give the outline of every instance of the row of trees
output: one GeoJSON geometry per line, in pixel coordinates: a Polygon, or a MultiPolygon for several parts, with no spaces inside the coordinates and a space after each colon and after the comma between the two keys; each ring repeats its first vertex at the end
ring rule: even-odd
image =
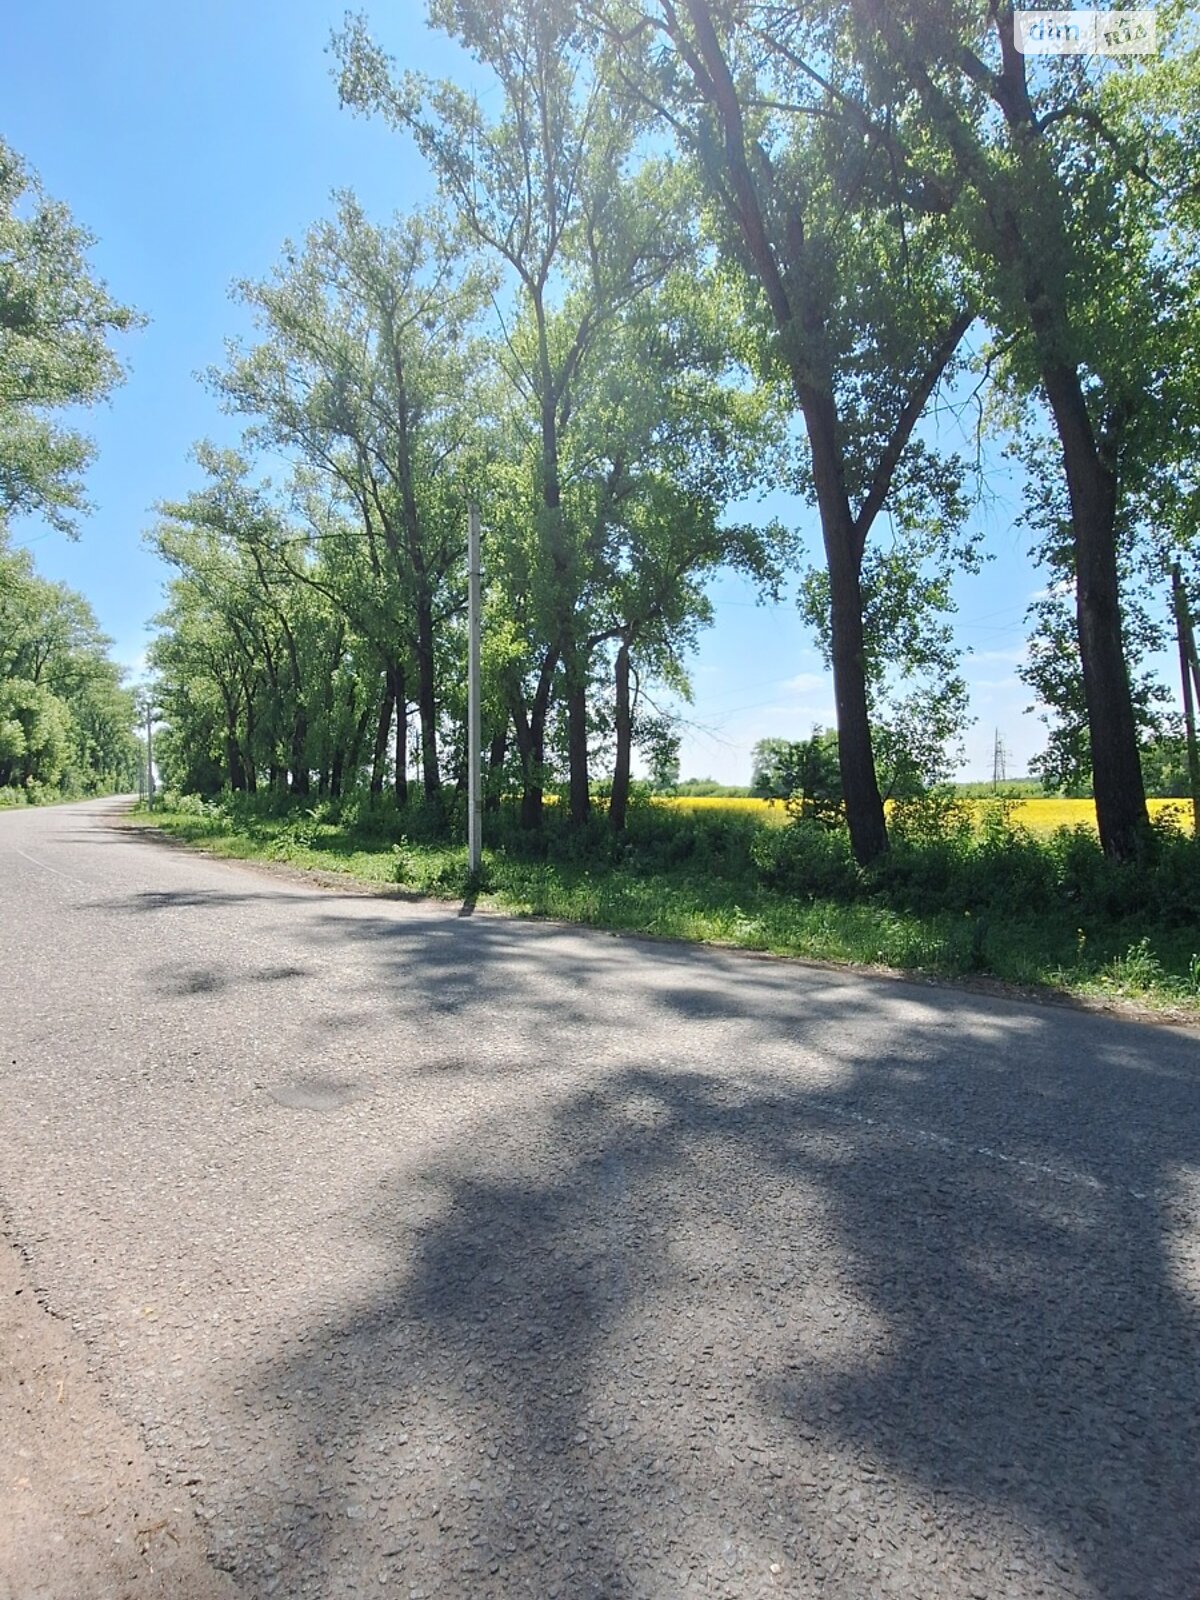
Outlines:
{"type": "Polygon", "coordinates": [[[597,760],[612,762],[612,822],[621,827],[634,745],[660,753],[671,732],[654,705],[658,685],[686,691],[685,655],[709,613],[705,580],[732,564],[774,591],[797,558],[787,531],[729,520],[758,488],[783,483],[806,492],[819,517],[825,561],[801,576],[800,599],[833,668],[841,787],[855,856],[865,862],[888,847],[879,773],[901,746],[909,767],[935,776],[967,712],[948,621],[953,574],[980,561],[969,527],[971,465],[940,446],[932,405],[973,395],[1025,465],[1038,556],[1050,575],[1027,675],[1054,715],[1053,760],[1090,769],[1105,850],[1135,855],[1147,826],[1137,727],[1154,708],[1138,662],[1158,641],[1143,585],[1159,581],[1164,541],[1187,545],[1197,462],[1195,43],[1166,11],[1164,55],[1147,64],[1052,61],[1031,77],[1004,0],[831,0],[797,9],[743,0],[435,0],[430,16],[491,73],[489,96],[399,73],[354,20],[336,40],[342,100],[410,136],[438,178],[440,210],[378,228],[347,197],[265,283],[240,285],[260,332],[210,379],[248,424],[242,456],[201,451],[208,486],[165,512],[153,538],[177,570],[155,655],[180,769],[190,784],[339,789],[358,774],[405,797],[410,713],[425,797],[463,779],[463,515],[468,496],[485,504],[486,716],[493,787],[519,787],[526,825],[539,826],[547,779],[563,773],[572,820],[586,819],[597,760]],[[282,453],[292,468],[280,485],[254,479],[256,452],[282,453]]]}
{"type": "Polygon", "coordinates": [[[101,633],[87,600],[67,587],[38,578],[28,551],[8,549],[0,532],[0,790],[19,789],[23,794],[119,792],[137,786],[140,750],[133,734],[134,709],[131,692],[122,686],[122,673],[109,657],[110,641],[101,633]]]}
{"type": "Polygon", "coordinates": [[[9,524],[18,516],[39,516],[69,535],[87,506],[82,479],[93,449],[84,434],[60,421],[63,407],[91,404],[106,396],[122,374],[110,340],[137,323],[136,314],[113,300],[87,267],[91,236],[74,222],[66,208],[48,198],[25,163],[0,140],[0,790],[30,795],[103,792],[135,785],[139,750],[133,736],[133,702],[86,599],[64,586],[39,579],[28,551],[13,547],[9,524]]]}
{"type": "Polygon", "coordinates": [[[641,167],[632,188],[622,174],[638,120],[610,129],[603,153],[592,148],[603,102],[580,104],[579,67],[554,55],[546,35],[542,66],[560,75],[541,159],[568,163],[547,193],[531,174],[514,176],[502,206],[526,204],[509,246],[516,305],[490,340],[482,330],[502,291],[471,230],[443,214],[376,227],[344,196],[333,221],[313,230],[267,283],[239,285],[263,335],[251,348],[235,347],[211,380],[231,408],[249,419],[248,446],[286,452],[296,468],[280,491],[253,481],[247,457],[200,448],[207,487],[164,510],[152,540],[177,571],[153,656],[169,730],[159,752],[188,786],[256,789],[262,783],[337,793],[363,773],[376,794],[390,778],[400,802],[408,800],[407,728],[413,720],[423,798],[437,804],[445,778],[464,784],[464,505],[472,493],[485,503],[487,741],[494,790],[515,784],[527,826],[540,826],[548,771],[567,772],[571,818],[587,817],[596,762],[605,743],[612,773],[611,818],[622,825],[635,744],[653,754],[672,734],[652,705],[654,683],[683,687],[683,661],[695,631],[709,616],[705,579],[732,564],[768,589],[780,583],[792,542],[783,529],[731,522],[722,514],[760,479],[764,461],[785,450],[783,422],[767,388],[754,382],[730,334],[739,310],[718,264],[698,272],[683,183],[667,164],[641,167]]]}

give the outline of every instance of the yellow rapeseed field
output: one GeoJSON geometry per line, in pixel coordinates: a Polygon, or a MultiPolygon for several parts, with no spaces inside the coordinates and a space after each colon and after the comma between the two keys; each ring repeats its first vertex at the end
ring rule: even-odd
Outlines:
{"type": "Polygon", "coordinates": [[[727,813],[740,813],[756,815],[768,820],[787,821],[787,814],[782,804],[751,797],[691,796],[674,797],[656,797],[656,803],[675,809],[698,811],[721,811],[727,813]]]}
{"type": "MultiPolygon", "coordinates": [[[[1095,809],[1092,800],[1052,797],[1026,799],[1013,803],[1010,813],[1013,822],[1035,833],[1050,833],[1059,828],[1080,826],[1095,827],[1095,809]]],[[[717,811],[755,815],[768,823],[781,824],[787,821],[787,813],[782,804],[751,797],[697,797],[662,797],[656,802],[672,808],[696,811],[717,811]]],[[[1180,800],[1151,799],[1148,803],[1152,818],[1167,817],[1177,828],[1191,830],[1191,803],[1180,800]]],[[[973,799],[968,802],[980,816],[988,803],[984,800],[973,799]]]]}
{"type": "MultiPolygon", "coordinates": [[[[1052,798],[1032,798],[1018,803],[1013,810],[1013,819],[1033,832],[1051,832],[1060,827],[1074,827],[1080,824],[1095,828],[1095,813],[1094,802],[1088,799],[1052,798]]],[[[1166,818],[1177,827],[1191,829],[1191,807],[1188,801],[1165,799],[1150,799],[1147,806],[1153,819],[1166,818]]]]}
{"type": "MultiPolygon", "coordinates": [[[[1013,819],[1034,832],[1050,832],[1060,827],[1095,826],[1095,810],[1093,801],[1086,799],[1055,798],[1036,798],[1021,802],[1014,808],[1013,819]]],[[[1191,803],[1180,800],[1150,799],[1147,804],[1153,819],[1166,818],[1176,826],[1190,829],[1191,819],[1191,803]]]]}

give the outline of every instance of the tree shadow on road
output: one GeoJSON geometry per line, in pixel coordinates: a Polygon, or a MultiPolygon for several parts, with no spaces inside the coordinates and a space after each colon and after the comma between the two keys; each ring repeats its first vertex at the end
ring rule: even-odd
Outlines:
{"type": "MultiPolygon", "coordinates": [[[[358,1219],[385,1263],[375,1291],[252,1375],[269,1408],[269,1447],[281,1475],[265,1518],[278,1561],[251,1554],[248,1575],[280,1574],[284,1593],[334,1593],[346,1573],[366,1583],[384,1572],[427,1594],[645,1595],[675,1593],[949,1596],[1056,1593],[1147,1600],[1200,1594],[1200,1331],[1195,1294],[1200,1101],[1197,1045],[1184,1036],[993,1003],[934,1002],[902,1023],[888,986],[837,984],[823,1000],[799,997],[775,1025],[780,1049],[820,1033],[825,1075],[790,1071],[762,1026],[761,972],[700,1024],[746,1027],[746,1048],[721,1071],[695,1068],[682,1033],[678,1060],[647,1065],[633,1057],[530,1091],[526,1116],[480,1114],[466,1139],[365,1195],[358,1219]]],[[[657,1003],[695,1031],[695,995],[690,983],[657,1003]]],[[[479,1070],[443,1064],[446,1097],[475,1094],[479,1070]]]]}

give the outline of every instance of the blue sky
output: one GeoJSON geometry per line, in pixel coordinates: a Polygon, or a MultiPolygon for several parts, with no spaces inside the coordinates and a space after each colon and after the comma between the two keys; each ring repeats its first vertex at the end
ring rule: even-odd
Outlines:
{"type": "MultiPolygon", "coordinates": [[[[247,331],[244,312],[228,298],[232,279],[265,275],[291,238],[330,211],[331,190],[350,187],[377,219],[430,198],[429,176],[407,140],[339,109],[326,44],[344,9],[325,0],[202,0],[186,6],[157,0],[46,0],[8,9],[0,84],[3,134],[98,239],[92,261],[115,293],[149,317],[149,326],[124,342],[131,377],[107,404],[85,418],[100,451],[88,481],[95,508],[76,543],[27,522],[14,530],[45,573],[86,593],[123,662],[137,668],[162,594],[163,570],[141,544],[156,501],[182,497],[198,479],[188,451],[201,436],[233,444],[239,433],[195,375],[221,358],[225,338],[247,331]]],[[[833,720],[831,687],[793,604],[759,608],[743,582],[732,577],[714,586],[717,620],[698,650],[683,755],[684,773],[746,783],[754,741],[769,736],[797,738],[833,720]]],[[[1009,774],[1020,773],[1043,739],[1015,670],[1023,648],[1025,605],[1043,581],[1027,561],[1027,540],[1014,525],[1017,494],[997,464],[979,521],[994,562],[960,587],[959,637],[976,652],[966,663],[977,722],[968,737],[965,776],[990,776],[994,730],[999,727],[1009,752],[1009,774]]],[[[453,45],[424,26],[423,0],[379,0],[365,7],[374,33],[403,64],[439,75],[462,73],[463,61],[453,45]]],[[[768,512],[794,518],[817,553],[814,519],[798,501],[772,495],[768,512]]]]}

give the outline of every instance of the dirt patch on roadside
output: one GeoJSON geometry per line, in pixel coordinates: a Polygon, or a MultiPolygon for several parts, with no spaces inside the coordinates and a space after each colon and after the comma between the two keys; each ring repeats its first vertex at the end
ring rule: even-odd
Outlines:
{"type": "Polygon", "coordinates": [[[107,1404],[72,1331],[38,1304],[29,1270],[10,1241],[0,1234],[0,1600],[238,1600],[234,1582],[210,1565],[185,1486],[168,1484],[157,1472],[137,1431],[107,1404]]]}

